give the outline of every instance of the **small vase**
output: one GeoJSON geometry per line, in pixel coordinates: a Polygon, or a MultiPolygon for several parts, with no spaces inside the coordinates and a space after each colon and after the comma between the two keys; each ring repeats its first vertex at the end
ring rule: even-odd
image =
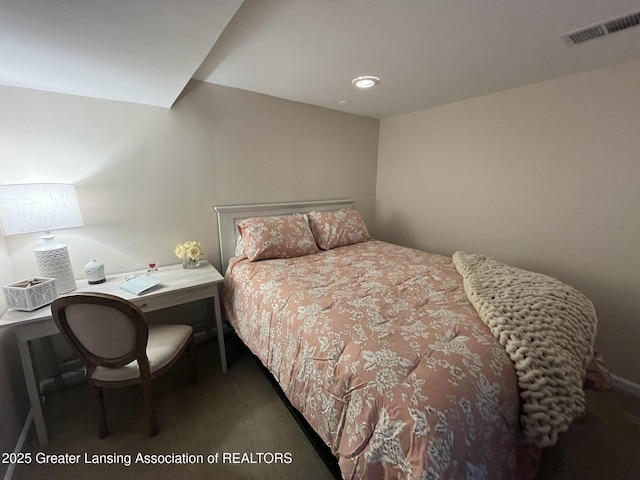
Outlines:
{"type": "Polygon", "coordinates": [[[84,267],[84,271],[87,277],[88,283],[90,285],[98,284],[106,282],[105,269],[103,264],[95,259],[91,259],[84,267]]]}
{"type": "Polygon", "coordinates": [[[187,257],[182,259],[182,263],[183,269],[193,269],[197,268],[201,265],[200,264],[199,260],[192,259],[192,258],[187,257]]]}

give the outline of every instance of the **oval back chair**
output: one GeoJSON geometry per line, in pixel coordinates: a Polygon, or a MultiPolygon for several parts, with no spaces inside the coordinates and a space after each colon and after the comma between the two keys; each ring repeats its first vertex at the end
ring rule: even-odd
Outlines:
{"type": "Polygon", "coordinates": [[[159,433],[151,383],[153,379],[169,370],[181,356],[184,351],[188,351],[192,384],[198,381],[193,344],[193,331],[190,325],[147,325],[143,312],[131,302],[113,295],[94,293],[81,293],[60,297],[51,304],[52,315],[57,327],[81,358],[86,368],[88,382],[95,405],[100,438],[106,438],[108,432],[102,387],[125,387],[141,383],[143,392],[151,437],[159,433]]]}

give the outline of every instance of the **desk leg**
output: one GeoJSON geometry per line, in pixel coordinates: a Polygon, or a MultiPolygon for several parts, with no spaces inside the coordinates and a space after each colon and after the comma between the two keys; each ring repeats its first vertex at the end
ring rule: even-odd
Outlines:
{"type": "Polygon", "coordinates": [[[23,367],[23,371],[28,393],[39,443],[43,446],[49,444],[42,408],[39,389],[37,383],[28,340],[20,340],[18,343],[23,367]]]}
{"type": "Polygon", "coordinates": [[[220,354],[221,364],[223,373],[227,373],[227,362],[225,346],[223,328],[219,294],[217,292],[214,296],[215,315],[216,319],[217,334],[220,354]]]}

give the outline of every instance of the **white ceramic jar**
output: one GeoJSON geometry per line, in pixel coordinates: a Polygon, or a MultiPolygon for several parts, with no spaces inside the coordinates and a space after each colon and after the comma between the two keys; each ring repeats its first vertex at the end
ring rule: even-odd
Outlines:
{"type": "Polygon", "coordinates": [[[104,265],[100,262],[95,259],[91,259],[84,267],[84,271],[87,277],[88,281],[90,285],[102,283],[106,281],[104,265]]]}

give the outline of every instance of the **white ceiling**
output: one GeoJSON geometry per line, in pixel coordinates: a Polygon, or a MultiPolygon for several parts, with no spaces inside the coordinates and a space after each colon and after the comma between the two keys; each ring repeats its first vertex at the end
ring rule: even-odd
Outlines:
{"type": "Polygon", "coordinates": [[[0,84],[99,98],[167,107],[171,106],[209,52],[225,27],[243,1],[241,0],[0,0],[0,84]]]}
{"type": "Polygon", "coordinates": [[[191,78],[379,119],[640,58],[640,26],[570,47],[560,37],[568,32],[639,10],[640,0],[244,0],[1,0],[0,5],[0,84],[131,102],[170,107],[191,78]],[[368,91],[355,90],[350,79],[365,74],[379,76],[382,83],[368,91]]]}

